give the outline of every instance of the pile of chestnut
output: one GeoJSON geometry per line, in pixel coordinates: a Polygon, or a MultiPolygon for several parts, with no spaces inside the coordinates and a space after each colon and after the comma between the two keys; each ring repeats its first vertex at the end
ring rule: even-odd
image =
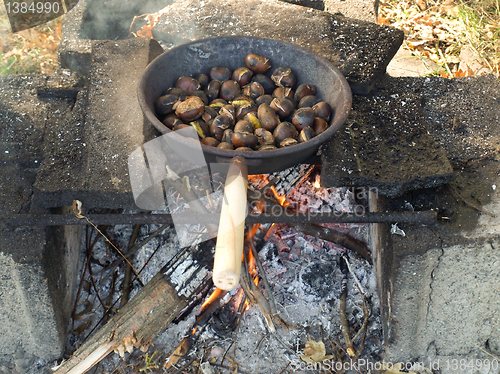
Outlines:
{"type": "Polygon", "coordinates": [[[233,71],[226,67],[213,67],[207,75],[202,73],[192,77],[185,76],[178,78],[175,86],[168,89],[155,103],[156,112],[163,124],[174,131],[184,127],[191,126],[195,128],[203,144],[229,150],[267,150],[290,146],[306,141],[326,130],[332,110],[330,105],[316,96],[317,90],[316,86],[307,83],[299,85],[294,91],[297,79],[290,67],[285,66],[276,68],[269,78],[265,73],[272,67],[269,59],[255,54],[248,54],[245,58],[245,67],[240,67],[233,71]]]}

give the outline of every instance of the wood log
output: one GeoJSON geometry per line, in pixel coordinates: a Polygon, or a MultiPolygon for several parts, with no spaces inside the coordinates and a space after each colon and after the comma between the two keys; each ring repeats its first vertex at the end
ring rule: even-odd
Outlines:
{"type": "Polygon", "coordinates": [[[210,286],[212,262],[214,245],[213,241],[208,241],[195,246],[184,248],[155,275],[146,286],[142,288],[132,300],[128,303],[104,326],[100,329],[79,348],[70,359],[62,364],[54,374],[80,374],[86,372],[110,353],[114,351],[122,356],[127,352],[131,353],[135,347],[145,351],[151,345],[153,341],[180,312],[201,293],[204,288],[210,286]]]}

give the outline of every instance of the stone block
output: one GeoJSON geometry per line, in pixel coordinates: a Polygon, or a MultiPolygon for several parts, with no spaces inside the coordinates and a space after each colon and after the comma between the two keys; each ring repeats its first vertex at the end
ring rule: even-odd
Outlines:
{"type": "Polygon", "coordinates": [[[163,50],[156,41],[137,38],[118,41],[92,41],[92,62],[88,88],[80,92],[74,109],[68,119],[47,130],[45,147],[47,154],[37,177],[35,197],[37,204],[46,207],[70,206],[74,199],[82,200],[84,208],[135,208],[128,176],[128,157],[130,153],[145,142],[149,129],[145,130],[143,115],[136,97],[137,85],[147,64],[163,50]]]}
{"type": "Polygon", "coordinates": [[[156,39],[177,45],[190,41],[219,36],[242,35],[268,38],[291,42],[307,48],[328,60],[338,67],[350,83],[353,93],[367,94],[375,83],[384,73],[389,62],[397,51],[403,40],[403,32],[395,28],[380,26],[370,22],[343,17],[318,10],[273,0],[266,1],[256,0],[242,2],[234,0],[222,2],[214,0],[209,1],[193,0],[182,0],[162,9],[163,14],[152,32],[156,39]]]}

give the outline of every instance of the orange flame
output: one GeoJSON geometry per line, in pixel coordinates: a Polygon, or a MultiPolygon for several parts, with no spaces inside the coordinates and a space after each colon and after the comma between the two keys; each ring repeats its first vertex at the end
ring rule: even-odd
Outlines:
{"type": "Polygon", "coordinates": [[[223,291],[221,289],[217,288],[216,288],[206,301],[203,304],[202,303],[200,315],[213,301],[218,299],[223,291]]]}
{"type": "Polygon", "coordinates": [[[320,179],[320,175],[318,174],[315,179],[314,186],[317,190],[318,189],[321,187],[320,179]]]}

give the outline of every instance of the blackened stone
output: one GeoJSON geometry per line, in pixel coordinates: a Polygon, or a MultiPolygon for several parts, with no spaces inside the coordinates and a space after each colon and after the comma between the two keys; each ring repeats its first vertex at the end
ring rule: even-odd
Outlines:
{"type": "Polygon", "coordinates": [[[193,0],[182,0],[165,8],[158,23],[152,30],[156,39],[175,45],[211,37],[240,35],[270,38],[298,44],[324,57],[338,67],[350,83],[354,93],[367,94],[377,80],[383,75],[388,64],[397,51],[403,40],[403,32],[397,29],[378,25],[373,23],[330,14],[326,12],[273,0],[264,1],[254,0],[244,2],[233,0],[222,2],[214,0],[209,1],[193,0]]]}
{"type": "Polygon", "coordinates": [[[358,186],[375,187],[381,195],[398,196],[409,190],[432,187],[447,183],[454,178],[452,167],[444,151],[427,131],[422,119],[421,99],[419,95],[407,93],[384,91],[380,90],[364,97],[354,95],[352,111],[344,129],[325,144],[322,159],[322,186],[328,187],[339,186],[358,186]]]}

